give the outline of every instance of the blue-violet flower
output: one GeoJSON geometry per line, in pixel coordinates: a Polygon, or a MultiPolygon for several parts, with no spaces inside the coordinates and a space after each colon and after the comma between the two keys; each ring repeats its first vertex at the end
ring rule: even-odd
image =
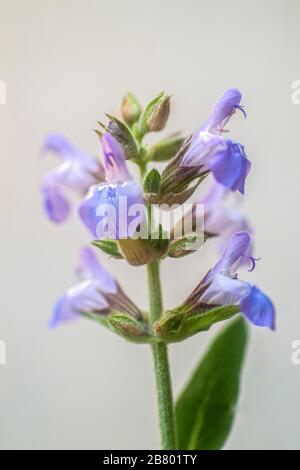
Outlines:
{"type": "Polygon", "coordinates": [[[106,182],[101,184],[92,186],[84,201],[80,205],[79,212],[81,219],[91,232],[93,236],[99,239],[103,239],[108,238],[118,240],[123,238],[127,238],[132,236],[143,219],[145,208],[140,185],[132,179],[127,168],[124,154],[120,145],[113,136],[108,133],[104,133],[101,140],[104,154],[104,166],[106,178],[106,182]]]}
{"type": "Polygon", "coordinates": [[[44,209],[49,219],[57,223],[64,222],[70,213],[70,203],[65,194],[66,190],[70,189],[82,196],[86,194],[90,186],[104,180],[104,171],[102,165],[90,156],[78,149],[60,134],[48,134],[43,146],[43,150],[48,152],[51,151],[58,155],[63,161],[58,167],[48,173],[43,179],[41,190],[43,198],[44,209]]]}
{"type": "Polygon", "coordinates": [[[248,254],[251,241],[250,235],[246,232],[239,232],[232,236],[226,246],[222,256],[216,264],[206,275],[186,301],[184,305],[192,310],[215,306],[230,305],[238,305],[240,310],[249,321],[258,326],[266,326],[272,329],[275,329],[275,309],[269,297],[253,284],[237,279],[237,271],[240,266],[245,263],[245,258],[254,265],[254,259],[248,254]]]}
{"type": "Polygon", "coordinates": [[[115,280],[101,265],[91,249],[87,247],[83,247],[80,253],[80,263],[76,270],[77,277],[79,278],[80,282],[66,291],[56,304],[50,322],[50,327],[55,327],[60,323],[79,318],[81,314],[95,314],[106,315],[115,310],[127,313],[140,320],[141,316],[141,312],[125,294],[115,280]]]}

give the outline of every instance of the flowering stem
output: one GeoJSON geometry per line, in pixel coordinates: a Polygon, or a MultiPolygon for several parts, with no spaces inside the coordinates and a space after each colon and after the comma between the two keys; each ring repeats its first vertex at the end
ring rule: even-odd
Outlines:
{"type": "MultiPolygon", "coordinates": [[[[176,445],[175,422],[170,372],[169,367],[167,345],[163,343],[157,342],[152,345],[156,381],[157,397],[158,411],[160,431],[161,441],[161,449],[166,450],[172,450],[176,449],[176,445]]],[[[160,318],[163,308],[159,269],[159,262],[153,261],[147,265],[150,304],[150,319],[151,325],[160,318]]]]}

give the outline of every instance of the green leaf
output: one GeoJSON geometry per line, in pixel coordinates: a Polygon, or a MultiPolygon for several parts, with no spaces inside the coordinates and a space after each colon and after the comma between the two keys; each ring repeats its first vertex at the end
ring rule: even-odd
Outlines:
{"type": "Polygon", "coordinates": [[[191,235],[185,236],[179,239],[177,239],[171,242],[169,247],[168,254],[169,257],[176,258],[182,257],[195,252],[203,245],[204,241],[204,234],[202,235],[191,235]]]}
{"type": "Polygon", "coordinates": [[[168,232],[163,230],[163,228],[161,224],[160,223],[156,230],[153,230],[153,231],[149,240],[150,245],[156,250],[160,252],[161,256],[165,255],[167,251],[169,243],[168,232]]]}
{"type": "Polygon", "coordinates": [[[220,333],[211,345],[208,351],[196,368],[189,382],[184,389],[179,398],[176,405],[176,416],[178,435],[179,449],[190,450],[216,450],[221,448],[226,441],[232,425],[239,389],[240,375],[246,348],[247,338],[247,325],[242,317],[234,321],[220,333]]]}
{"type": "Polygon", "coordinates": [[[117,259],[123,259],[123,257],[119,250],[117,242],[116,242],[112,240],[94,240],[90,243],[97,248],[100,249],[107,254],[117,259]]]}
{"type": "Polygon", "coordinates": [[[90,313],[82,313],[81,315],[86,318],[88,318],[98,323],[117,335],[130,342],[140,344],[145,344],[154,342],[156,340],[154,336],[150,335],[148,331],[148,325],[144,319],[140,321],[127,314],[118,311],[114,311],[108,314],[90,313]]]}
{"type": "Polygon", "coordinates": [[[159,162],[166,161],[172,158],[177,152],[183,143],[185,139],[179,136],[172,136],[158,142],[151,147],[149,153],[149,160],[159,162]]]}
{"type": "Polygon", "coordinates": [[[146,175],[143,182],[143,189],[145,193],[156,193],[160,190],[159,189],[161,178],[159,171],[155,168],[152,168],[146,175]]]}
{"type": "Polygon", "coordinates": [[[188,313],[182,308],[167,311],[163,315],[153,326],[156,334],[162,339],[167,342],[179,342],[202,331],[206,331],[215,323],[226,320],[230,318],[239,312],[239,308],[234,305],[226,305],[224,306],[207,309],[198,312],[188,313]]]}

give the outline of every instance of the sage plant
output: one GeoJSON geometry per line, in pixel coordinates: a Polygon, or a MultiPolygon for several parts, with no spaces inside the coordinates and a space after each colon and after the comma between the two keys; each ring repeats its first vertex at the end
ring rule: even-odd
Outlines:
{"type": "Polygon", "coordinates": [[[51,327],[78,319],[88,318],[129,341],[139,344],[148,344],[152,350],[156,383],[159,424],[162,449],[219,449],[224,445],[233,421],[235,405],[238,397],[239,381],[247,339],[247,323],[261,327],[275,328],[275,308],[268,296],[255,285],[238,278],[238,269],[254,270],[257,260],[254,256],[253,229],[245,217],[227,204],[228,198],[242,198],[251,165],[242,144],[227,137],[227,123],[238,110],[247,116],[241,104],[241,93],[235,88],[225,91],[217,101],[206,121],[187,138],[175,133],[158,141],[151,146],[147,144],[147,134],[165,129],[170,109],[170,97],[162,92],[143,108],[131,92],[124,97],[119,116],[106,115],[108,121],[100,122],[96,133],[102,148],[102,162],[81,151],[59,134],[48,135],[43,146],[43,151],[55,153],[61,160],[61,164],[44,177],[41,189],[46,215],[53,222],[59,224],[67,220],[71,207],[67,192],[73,191],[77,194],[79,218],[87,228],[92,246],[82,248],[76,273],[79,282],[68,289],[56,304],[50,322],[51,327]],[[180,305],[164,311],[160,275],[160,264],[170,257],[175,265],[177,258],[193,254],[208,243],[214,243],[217,250],[217,259],[215,264],[180,305]],[[206,331],[222,320],[228,323],[213,342],[175,404],[173,398],[168,357],[168,344],[185,340],[194,335],[206,331]],[[109,256],[134,266],[146,266],[149,290],[149,311],[142,310],[125,294],[120,285],[102,266],[95,251],[100,251],[109,256]],[[170,214],[186,207],[175,226],[165,228],[160,218],[161,213],[170,214]],[[135,164],[139,169],[140,181],[136,181],[131,174],[135,164]],[[157,162],[167,162],[162,172],[153,165],[157,162]]]}

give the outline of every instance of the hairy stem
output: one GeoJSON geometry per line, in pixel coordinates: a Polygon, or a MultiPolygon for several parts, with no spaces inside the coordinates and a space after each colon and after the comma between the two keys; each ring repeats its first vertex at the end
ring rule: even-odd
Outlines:
{"type": "MultiPolygon", "coordinates": [[[[174,411],[170,373],[168,357],[167,345],[163,343],[157,342],[152,345],[156,383],[158,411],[161,441],[161,449],[166,450],[172,450],[176,449],[176,439],[175,426],[174,411]]],[[[163,308],[159,269],[159,262],[153,261],[147,265],[150,305],[150,319],[151,325],[160,318],[163,308]]]]}

